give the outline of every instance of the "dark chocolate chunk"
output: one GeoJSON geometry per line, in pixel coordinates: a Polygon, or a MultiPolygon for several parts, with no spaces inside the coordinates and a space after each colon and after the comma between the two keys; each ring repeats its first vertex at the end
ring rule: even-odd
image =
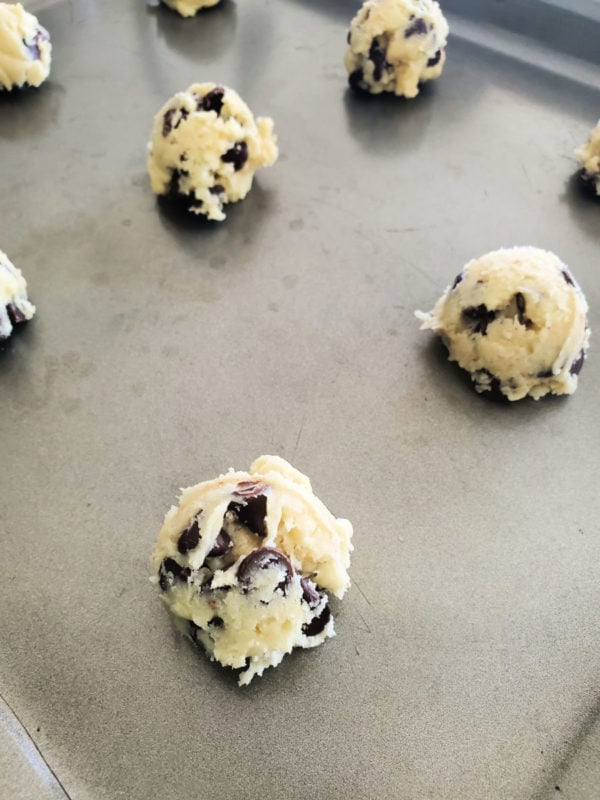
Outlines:
{"type": "Polygon", "coordinates": [[[284,569],[286,575],[276,588],[284,591],[291,581],[294,573],[293,568],[288,558],[279,549],[268,547],[253,550],[239,565],[237,575],[238,581],[244,593],[248,592],[252,587],[253,577],[257,572],[277,566],[284,569]]]}
{"type": "Polygon", "coordinates": [[[177,197],[180,193],[180,178],[189,175],[189,171],[174,169],[171,172],[171,176],[169,186],[167,193],[169,197],[177,197]]]}
{"type": "Polygon", "coordinates": [[[480,393],[480,396],[485,399],[497,402],[508,403],[509,401],[507,397],[502,390],[502,385],[499,379],[486,369],[482,369],[471,376],[474,382],[479,385],[483,385],[483,381],[481,381],[481,375],[485,375],[489,378],[489,382],[487,383],[488,389],[480,393]]]}
{"type": "Polygon", "coordinates": [[[585,354],[582,349],[577,358],[570,367],[569,371],[571,375],[578,375],[582,369],[585,359],[585,354]]]}
{"type": "MultiPolygon", "coordinates": [[[[185,109],[170,108],[164,115],[163,120],[162,136],[166,137],[173,129],[177,129],[182,121],[188,117],[188,111],[185,109]],[[173,125],[173,119],[179,111],[179,116],[176,122],[173,125]]],[[[182,158],[181,160],[187,160],[182,158]]]]}
{"type": "Polygon", "coordinates": [[[198,515],[180,535],[177,546],[179,552],[183,555],[192,550],[197,546],[200,540],[199,525],[198,518],[201,512],[201,510],[198,515]]]}
{"type": "Polygon", "coordinates": [[[567,284],[572,285],[570,286],[575,286],[574,280],[567,268],[561,270],[563,277],[567,284]]]}
{"type": "Polygon", "coordinates": [[[483,303],[476,307],[467,307],[462,313],[464,323],[471,328],[472,332],[478,334],[487,335],[487,327],[496,317],[496,311],[488,309],[483,303]]]}
{"type": "Polygon", "coordinates": [[[547,378],[552,377],[553,373],[553,371],[550,367],[549,369],[538,372],[536,377],[541,378],[547,378]]]}
{"type": "Polygon", "coordinates": [[[519,323],[529,329],[533,326],[532,322],[529,318],[525,316],[526,304],[525,299],[522,293],[518,292],[515,296],[515,300],[517,308],[518,315],[518,319],[519,323]]]}
{"type": "Polygon", "coordinates": [[[464,280],[464,274],[465,273],[461,272],[456,277],[451,287],[451,291],[452,290],[460,283],[464,280]]]}
{"type": "Polygon", "coordinates": [[[209,188],[209,190],[210,194],[215,195],[221,194],[225,192],[225,189],[223,185],[219,184],[215,184],[214,186],[209,188]]]}
{"type": "Polygon", "coordinates": [[[302,599],[312,608],[317,607],[321,599],[320,595],[313,584],[303,577],[300,580],[303,592],[302,599]]]}
{"type": "Polygon", "coordinates": [[[409,38],[415,35],[423,35],[428,33],[429,27],[425,20],[422,18],[416,18],[405,30],[404,37],[409,38]]]}
{"type": "Polygon", "coordinates": [[[386,64],[386,55],[385,50],[380,47],[377,37],[373,39],[369,52],[369,59],[373,62],[374,66],[373,76],[376,81],[380,81],[386,64]]]}
{"type": "Polygon", "coordinates": [[[442,56],[442,50],[440,49],[438,50],[437,50],[433,57],[429,58],[427,62],[427,67],[432,67],[438,64],[442,56]]]}
{"type": "Polygon", "coordinates": [[[224,626],[224,622],[222,618],[218,616],[216,616],[209,620],[208,625],[214,627],[218,628],[222,628],[224,626]]]}
{"type": "MultiPolygon", "coordinates": [[[[232,512],[237,518],[239,522],[247,527],[254,533],[264,538],[267,534],[266,520],[267,508],[267,497],[265,493],[259,494],[246,495],[246,497],[240,496],[240,502],[232,501],[229,505],[227,510],[232,512]]],[[[264,492],[266,487],[261,485],[261,491],[264,492]]],[[[234,494],[239,495],[238,490],[234,494]]]]}
{"type": "Polygon", "coordinates": [[[364,83],[364,74],[362,69],[358,68],[351,73],[348,78],[351,89],[357,92],[362,93],[366,91],[364,83]]]}
{"type": "Polygon", "coordinates": [[[198,104],[198,110],[211,111],[215,111],[218,117],[220,113],[223,105],[224,89],[223,87],[216,87],[201,99],[198,104]]]}
{"type": "Polygon", "coordinates": [[[191,574],[191,570],[187,567],[183,567],[173,559],[168,557],[164,559],[159,568],[159,586],[165,592],[175,580],[186,582],[189,578],[191,574]]]}
{"type": "Polygon", "coordinates": [[[206,557],[219,557],[224,555],[233,545],[232,539],[223,528],[218,535],[212,548],[206,557]]]}
{"type": "Polygon", "coordinates": [[[6,307],[7,314],[10,320],[13,325],[24,322],[26,321],[26,317],[20,309],[16,305],[9,303],[6,307]]]}
{"type": "Polygon", "coordinates": [[[237,485],[233,493],[237,496],[244,498],[256,497],[265,494],[266,484],[254,481],[240,481],[237,485]]]}
{"type": "Polygon", "coordinates": [[[221,158],[222,161],[226,163],[233,163],[235,171],[240,171],[248,160],[248,147],[245,141],[235,142],[233,147],[224,154],[221,158]]]}
{"type": "Polygon", "coordinates": [[[51,40],[47,30],[41,26],[39,26],[31,41],[22,40],[28,54],[32,60],[41,60],[41,52],[39,46],[41,42],[51,40]]]}
{"type": "Polygon", "coordinates": [[[312,622],[302,625],[302,632],[307,636],[313,636],[322,632],[329,621],[331,617],[331,612],[328,604],[325,607],[319,616],[310,621],[312,622]]]}

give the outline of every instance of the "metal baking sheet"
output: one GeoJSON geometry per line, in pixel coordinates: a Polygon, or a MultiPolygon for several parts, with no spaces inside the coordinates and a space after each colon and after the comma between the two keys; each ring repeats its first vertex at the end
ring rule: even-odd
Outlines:
{"type": "Polygon", "coordinates": [[[600,33],[596,2],[446,2],[453,34],[443,77],[413,101],[355,97],[347,91],[342,61],[347,24],[358,4],[341,0],[230,0],[190,21],[137,1],[60,0],[30,4],[53,37],[52,79],[39,91],[0,98],[1,246],[23,270],[39,313],[0,356],[2,475],[1,479],[0,688],[5,704],[3,798],[46,797],[23,774],[27,751],[46,761],[47,795],[84,800],[175,798],[406,798],[412,800],[597,798],[600,644],[599,429],[600,358],[595,338],[575,396],[497,406],[476,396],[440,346],[418,328],[413,309],[428,309],[466,260],[496,247],[524,243],[553,249],[569,264],[588,295],[592,331],[598,330],[600,207],[577,190],[573,153],[600,116],[597,49],[600,33]],[[164,515],[181,487],[248,463],[261,452],[279,453],[307,473],[325,504],[354,523],[353,587],[337,609],[337,637],[313,651],[298,652],[243,690],[176,634],[148,579],[149,555],[164,515]],[[255,113],[274,117],[282,156],[221,225],[182,219],[155,202],[145,172],[145,149],[153,115],[171,93],[204,79],[236,87],[255,113]]]}

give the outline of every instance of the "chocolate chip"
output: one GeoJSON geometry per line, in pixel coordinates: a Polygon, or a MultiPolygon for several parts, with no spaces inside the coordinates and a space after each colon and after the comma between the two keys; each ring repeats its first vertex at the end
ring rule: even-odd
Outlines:
{"type": "MultiPolygon", "coordinates": [[[[166,137],[173,129],[177,129],[182,121],[188,117],[188,111],[185,109],[170,108],[164,115],[163,120],[162,136],[166,137]],[[173,125],[173,119],[179,111],[179,116],[176,122],[173,125]]],[[[182,158],[181,160],[186,160],[182,158]]]]}
{"type": "Polygon", "coordinates": [[[442,50],[440,49],[441,50],[437,50],[433,57],[430,58],[427,62],[427,67],[432,67],[438,64],[442,56],[442,50]]]}
{"type": "Polygon", "coordinates": [[[16,305],[9,303],[6,307],[7,314],[10,320],[13,325],[24,322],[26,321],[26,317],[20,309],[16,305]]]}
{"type": "Polygon", "coordinates": [[[172,584],[176,580],[187,582],[191,574],[191,570],[187,567],[182,567],[178,562],[169,557],[164,559],[159,568],[159,583],[161,590],[166,591],[172,584]]]}
{"type": "Polygon", "coordinates": [[[577,358],[570,367],[569,372],[572,375],[578,375],[580,372],[583,366],[585,358],[585,354],[582,349],[577,358]]]}
{"type": "Polygon", "coordinates": [[[306,579],[302,577],[300,580],[303,592],[302,599],[312,608],[317,607],[321,599],[321,598],[314,585],[306,579]]]}
{"type": "Polygon", "coordinates": [[[219,557],[224,555],[233,545],[232,539],[223,528],[218,535],[212,548],[206,557],[219,557]]]}
{"type": "Polygon", "coordinates": [[[385,50],[380,47],[377,38],[374,38],[369,51],[369,58],[374,64],[373,78],[377,81],[381,80],[386,62],[386,55],[385,50]]]}
{"type": "Polygon", "coordinates": [[[471,328],[472,332],[483,336],[487,335],[487,327],[496,317],[496,312],[487,308],[483,303],[476,307],[467,307],[462,313],[464,323],[471,328]]]}
{"type": "Polygon", "coordinates": [[[318,617],[313,618],[310,623],[307,623],[302,626],[302,632],[307,636],[313,636],[322,632],[331,618],[331,612],[328,604],[326,606],[318,617]]]}
{"type": "Polygon", "coordinates": [[[235,142],[233,147],[224,154],[221,158],[222,161],[226,163],[233,163],[235,172],[241,170],[247,161],[248,159],[248,147],[245,141],[235,142]]]}
{"type": "Polygon", "coordinates": [[[541,378],[548,378],[553,376],[553,371],[550,367],[549,369],[541,371],[537,373],[536,377],[541,378]]]}
{"type": "Polygon", "coordinates": [[[190,173],[184,170],[173,169],[171,172],[171,176],[168,190],[167,192],[168,196],[175,197],[180,194],[180,178],[190,175],[188,174],[190,173]]]}
{"type": "Polygon", "coordinates": [[[358,68],[350,74],[348,79],[350,87],[355,91],[361,93],[365,92],[364,78],[364,74],[362,69],[358,68]]]}
{"type": "Polygon", "coordinates": [[[291,581],[294,573],[293,568],[288,558],[280,551],[275,548],[265,547],[253,551],[243,559],[238,568],[237,579],[244,593],[248,592],[252,587],[253,577],[257,572],[277,566],[281,568],[285,571],[285,576],[276,588],[284,591],[291,581]]]}
{"type": "Polygon", "coordinates": [[[198,110],[211,111],[215,111],[218,117],[220,113],[223,105],[224,89],[223,87],[217,87],[211,91],[200,100],[198,106],[198,110]]]}
{"type": "Polygon", "coordinates": [[[223,185],[219,184],[215,184],[214,186],[209,188],[209,190],[210,194],[215,195],[221,194],[225,192],[225,189],[223,185]]]}
{"type": "Polygon", "coordinates": [[[208,623],[208,625],[214,627],[218,628],[222,628],[224,626],[224,622],[222,618],[218,616],[214,616],[208,623]]]}
{"type": "Polygon", "coordinates": [[[464,280],[464,274],[465,273],[461,272],[456,277],[451,287],[451,291],[452,290],[460,283],[464,280]]]}
{"type": "Polygon", "coordinates": [[[201,510],[198,515],[180,535],[177,546],[179,552],[183,555],[192,550],[197,546],[200,540],[199,524],[198,520],[201,510]]]}
{"type": "Polygon", "coordinates": [[[529,329],[533,326],[532,321],[527,317],[525,315],[526,304],[525,299],[522,293],[518,292],[515,296],[515,300],[517,308],[518,315],[518,319],[519,323],[529,329]]]}
{"type": "Polygon", "coordinates": [[[575,286],[575,283],[569,271],[566,268],[561,270],[563,277],[567,284],[572,285],[570,286],[575,286]]]}
{"type": "Polygon", "coordinates": [[[267,508],[267,497],[265,493],[266,487],[260,483],[251,489],[252,494],[245,495],[241,495],[239,487],[233,494],[240,497],[241,502],[232,501],[229,505],[227,510],[232,512],[237,518],[239,522],[247,527],[254,533],[264,538],[267,534],[266,520],[267,508]],[[256,494],[259,487],[261,494],[256,494]]]}
{"type": "Polygon", "coordinates": [[[51,40],[47,30],[41,26],[39,26],[35,34],[30,42],[23,39],[22,41],[29,55],[32,60],[41,60],[41,53],[39,45],[41,42],[51,40]]]}
{"type": "Polygon", "coordinates": [[[265,483],[254,481],[240,481],[237,485],[233,493],[235,495],[244,498],[257,497],[264,494],[267,488],[265,483]]]}
{"type": "Polygon", "coordinates": [[[416,18],[405,30],[404,37],[409,38],[415,35],[423,35],[428,33],[429,27],[425,20],[422,18],[416,18]]]}

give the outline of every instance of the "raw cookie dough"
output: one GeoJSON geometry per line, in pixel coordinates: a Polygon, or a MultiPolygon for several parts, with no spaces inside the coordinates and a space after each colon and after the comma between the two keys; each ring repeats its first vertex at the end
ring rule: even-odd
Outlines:
{"type": "Polygon", "coordinates": [[[595,188],[596,195],[600,196],[600,120],[591,133],[587,143],[575,151],[575,155],[581,162],[583,169],[581,174],[584,181],[585,181],[595,188]]]}
{"type": "Polygon", "coordinates": [[[28,300],[25,280],[20,270],[13,265],[6,254],[0,250],[0,340],[8,339],[13,330],[13,326],[31,319],[35,313],[35,306],[28,300]]]}
{"type": "Polygon", "coordinates": [[[344,61],[352,88],[377,94],[387,91],[413,99],[419,92],[419,83],[437,78],[441,75],[446,58],[445,49],[448,33],[448,25],[437,2],[433,0],[366,0],[352,21],[348,35],[348,47],[344,61]]]}
{"type": "Polygon", "coordinates": [[[20,3],[14,4],[0,3],[0,90],[8,90],[25,86],[38,87],[49,75],[51,60],[51,47],[49,34],[39,23],[36,17],[26,11],[20,3]]]}
{"type": "Polygon", "coordinates": [[[190,17],[195,15],[200,9],[205,8],[212,7],[218,4],[221,0],[161,0],[164,4],[178,12],[182,17],[190,17]]]}
{"type": "Polygon", "coordinates": [[[155,117],[151,141],[149,145],[148,167],[152,188],[156,194],[182,198],[188,210],[196,214],[202,214],[213,220],[224,220],[223,205],[243,199],[251,188],[254,174],[258,168],[273,165],[278,155],[272,120],[268,118],[254,118],[250,110],[234,90],[212,83],[193,84],[184,92],[179,92],[164,105],[155,117]]]}
{"type": "Polygon", "coordinates": [[[294,647],[313,648],[335,633],[328,601],[327,590],[341,599],[350,583],[347,571],[350,561],[352,526],[346,519],[336,519],[313,493],[309,479],[278,456],[263,456],[254,461],[247,473],[230,471],[216,479],[184,490],[178,506],[168,511],[153,554],[153,569],[162,597],[184,634],[203,646],[211,659],[233,668],[244,669],[239,678],[239,685],[245,685],[270,666],[276,666],[294,647]]]}
{"type": "Polygon", "coordinates": [[[590,333],[586,317],[588,306],[582,291],[569,270],[554,253],[531,247],[516,247],[492,252],[469,262],[429,313],[415,312],[422,321],[421,329],[429,329],[440,335],[449,351],[449,359],[469,371],[477,392],[498,391],[510,400],[518,400],[528,395],[536,399],[548,394],[572,394],[575,390],[588,346],[590,333]]]}

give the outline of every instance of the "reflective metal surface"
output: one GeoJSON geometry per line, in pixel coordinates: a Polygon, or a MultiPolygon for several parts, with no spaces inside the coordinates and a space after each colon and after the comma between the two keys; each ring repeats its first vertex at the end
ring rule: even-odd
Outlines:
{"type": "MultiPolygon", "coordinates": [[[[413,317],[414,308],[428,309],[466,260],[502,245],[531,244],[554,250],[569,264],[588,296],[592,331],[598,331],[600,207],[578,191],[572,154],[599,117],[600,95],[583,52],[552,53],[552,29],[535,42],[523,33],[508,55],[497,19],[473,14],[470,3],[450,2],[454,32],[443,77],[413,101],[356,97],[347,92],[342,61],[347,24],[357,4],[340,0],[230,0],[190,21],[140,2],[67,0],[36,5],[55,45],[52,78],[40,91],[0,98],[1,246],[26,275],[38,316],[0,355],[2,474],[1,481],[0,690],[73,800],[191,798],[393,798],[449,800],[551,798],[577,759],[597,711],[600,662],[598,493],[600,360],[596,335],[575,396],[502,406],[483,401],[413,317]],[[333,512],[354,522],[353,587],[337,609],[337,637],[318,649],[294,654],[244,691],[176,634],[148,579],[150,549],[177,489],[249,462],[263,451],[281,454],[310,476],[316,491],[333,512]],[[173,92],[204,79],[230,84],[259,115],[273,116],[282,156],[220,225],[175,216],[152,197],[145,170],[145,148],[154,113],[173,92]],[[578,69],[559,73],[562,56],[578,69]]],[[[574,776],[570,798],[593,798],[574,776]]]]}

